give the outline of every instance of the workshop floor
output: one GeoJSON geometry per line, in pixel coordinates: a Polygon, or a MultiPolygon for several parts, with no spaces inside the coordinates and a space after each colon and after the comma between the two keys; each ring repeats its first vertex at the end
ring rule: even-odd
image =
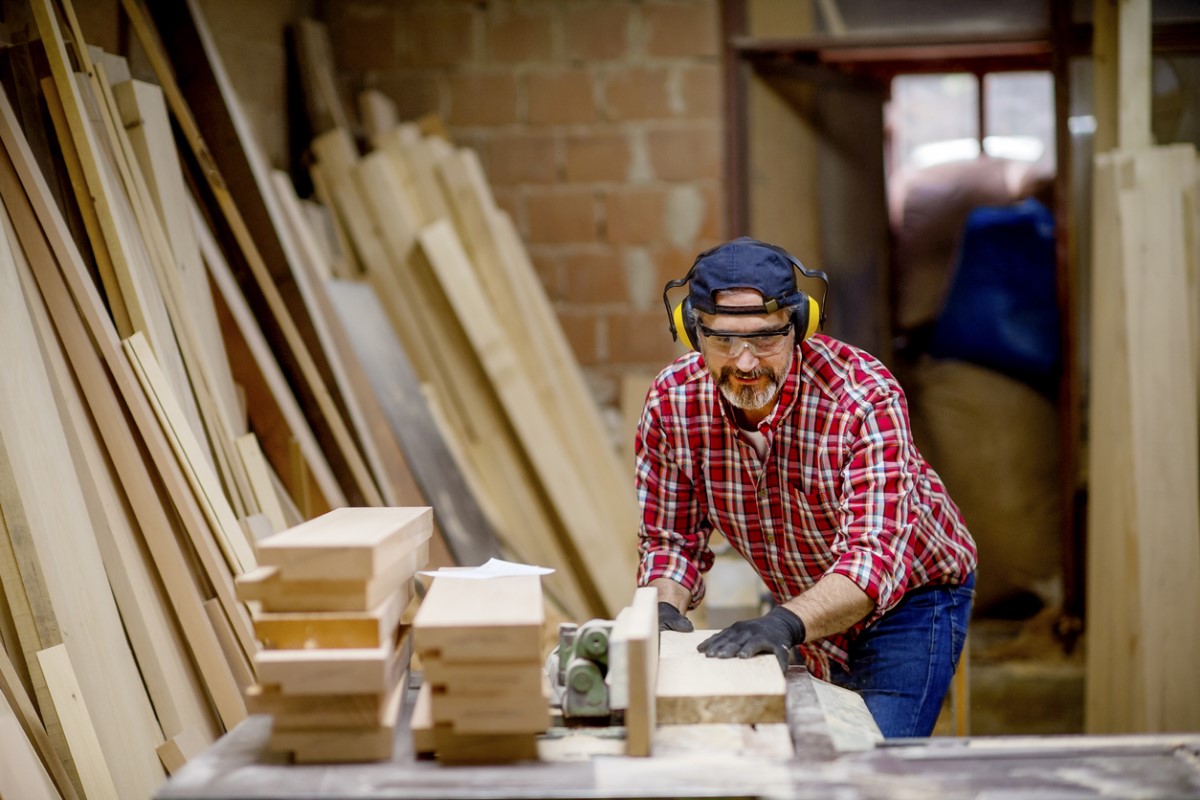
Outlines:
{"type": "MultiPolygon", "coordinates": [[[[969,666],[969,735],[982,736],[1022,734],[1039,735],[1081,733],[1083,729],[1084,683],[1084,654],[1081,646],[1068,656],[1049,633],[1049,626],[1042,623],[1049,618],[1036,617],[1023,621],[976,619],[971,622],[968,644],[971,656],[969,666]]],[[[933,735],[956,735],[949,699],[933,735]]]]}

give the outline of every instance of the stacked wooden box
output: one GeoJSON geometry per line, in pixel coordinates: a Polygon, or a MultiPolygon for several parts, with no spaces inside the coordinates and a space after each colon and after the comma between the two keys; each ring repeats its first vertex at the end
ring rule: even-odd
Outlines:
{"type": "Polygon", "coordinates": [[[297,762],[382,760],[392,756],[394,728],[404,699],[411,644],[400,618],[411,597],[414,575],[427,559],[433,516],[430,508],[341,508],[259,542],[260,568],[237,580],[240,598],[258,604],[253,615],[256,635],[264,647],[254,657],[260,684],[247,688],[247,710],[274,716],[270,749],[292,753],[297,762]]]}
{"type": "Polygon", "coordinates": [[[443,762],[508,761],[537,758],[537,735],[549,726],[549,693],[545,682],[541,644],[544,616],[542,589],[538,576],[517,576],[477,579],[442,576],[435,579],[412,624],[415,644],[425,675],[412,715],[412,740],[417,753],[435,753],[443,762]]]}

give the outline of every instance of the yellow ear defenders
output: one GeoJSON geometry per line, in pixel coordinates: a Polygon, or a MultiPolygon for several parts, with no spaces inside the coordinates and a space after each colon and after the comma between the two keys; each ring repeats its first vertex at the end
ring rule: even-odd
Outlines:
{"type": "MultiPolygon", "coordinates": [[[[825,324],[824,306],[829,284],[828,277],[823,271],[806,269],[793,255],[780,247],[756,240],[747,240],[783,256],[803,276],[820,280],[823,285],[822,299],[819,304],[815,299],[793,285],[792,304],[796,305],[791,321],[798,341],[809,338],[825,324]]],[[[709,255],[730,243],[726,243],[699,254],[684,278],[669,281],[663,289],[663,302],[668,315],[669,329],[673,339],[694,350],[699,350],[698,332],[693,321],[692,304],[690,294],[677,304],[671,305],[669,295],[671,290],[687,286],[692,281],[698,264],[709,255]]],[[[762,308],[720,308],[722,314],[755,314],[772,313],[782,307],[777,298],[768,298],[762,308]]]]}

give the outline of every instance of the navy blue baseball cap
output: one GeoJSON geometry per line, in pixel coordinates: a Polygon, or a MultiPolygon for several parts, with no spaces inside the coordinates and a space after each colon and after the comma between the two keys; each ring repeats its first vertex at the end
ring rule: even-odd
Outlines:
{"type": "Polygon", "coordinates": [[[738,313],[772,313],[782,307],[806,303],[806,296],[798,291],[795,277],[794,260],[782,249],[749,237],[739,237],[700,254],[695,261],[689,292],[690,306],[704,313],[719,313],[715,298],[718,291],[734,289],[750,289],[759,292],[765,301],[763,309],[739,307],[738,313]]]}

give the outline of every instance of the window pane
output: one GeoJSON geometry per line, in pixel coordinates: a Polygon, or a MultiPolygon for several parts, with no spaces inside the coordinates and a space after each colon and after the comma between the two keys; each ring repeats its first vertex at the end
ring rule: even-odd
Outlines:
{"type": "Polygon", "coordinates": [[[889,111],[892,140],[893,170],[909,167],[919,168],[939,163],[975,158],[978,154],[978,82],[973,75],[965,73],[926,75],[903,75],[895,78],[892,85],[892,99],[889,111]]]}
{"type": "Polygon", "coordinates": [[[1020,72],[1016,73],[995,73],[986,75],[984,85],[986,96],[984,150],[990,156],[1041,164],[1052,169],[1055,163],[1054,90],[1052,76],[1046,72],[1020,72]]]}

